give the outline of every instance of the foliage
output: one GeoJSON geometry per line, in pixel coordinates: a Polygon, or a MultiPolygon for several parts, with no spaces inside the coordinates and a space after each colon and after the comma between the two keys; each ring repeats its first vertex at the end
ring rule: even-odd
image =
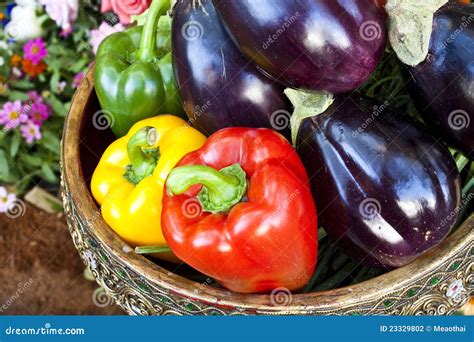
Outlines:
{"type": "MultiPolygon", "coordinates": [[[[17,192],[21,192],[31,185],[31,181],[38,182],[45,181],[53,184],[58,182],[59,168],[60,142],[64,120],[69,108],[72,97],[82,74],[87,68],[93,58],[90,42],[90,31],[101,23],[100,5],[98,0],[80,1],[80,7],[77,20],[73,23],[72,32],[66,33],[47,17],[42,8],[38,5],[38,15],[47,18],[42,25],[44,32],[42,39],[46,44],[47,56],[34,67],[40,73],[36,76],[32,73],[28,74],[26,55],[23,48],[28,41],[15,41],[6,30],[0,30],[0,109],[8,102],[21,101],[29,110],[31,103],[27,93],[34,90],[38,93],[50,109],[50,115],[41,126],[41,138],[30,144],[23,138],[20,128],[9,129],[3,125],[0,135],[0,183],[7,183],[15,186],[17,192]],[[40,69],[44,63],[44,70],[40,69]]],[[[4,17],[2,29],[9,18],[9,11],[14,4],[2,5],[0,15],[4,17]]]]}

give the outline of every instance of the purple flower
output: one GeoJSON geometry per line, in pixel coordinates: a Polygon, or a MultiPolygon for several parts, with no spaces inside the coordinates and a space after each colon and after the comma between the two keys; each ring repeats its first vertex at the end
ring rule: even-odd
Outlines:
{"type": "Polygon", "coordinates": [[[71,25],[68,29],[62,29],[60,33],[60,37],[65,38],[69,37],[72,34],[73,30],[71,25]]]}
{"type": "Polygon", "coordinates": [[[8,129],[12,129],[18,127],[22,123],[27,122],[28,116],[24,113],[22,103],[18,100],[14,102],[6,102],[3,106],[2,110],[0,110],[0,124],[4,125],[8,129]]]}
{"type": "Polygon", "coordinates": [[[34,65],[37,65],[42,59],[48,55],[45,42],[40,38],[36,38],[36,39],[31,40],[26,43],[23,48],[24,52],[24,57],[26,60],[30,60],[34,65]]]}
{"type": "Polygon", "coordinates": [[[34,102],[30,107],[29,112],[29,116],[32,122],[38,125],[39,126],[41,126],[44,121],[50,116],[50,110],[49,106],[44,103],[40,102],[34,102]]]}
{"type": "Polygon", "coordinates": [[[33,102],[43,102],[43,98],[39,95],[37,91],[29,91],[27,94],[28,98],[33,102]]]}
{"type": "Polygon", "coordinates": [[[124,26],[120,23],[113,26],[109,25],[107,22],[103,21],[99,27],[98,28],[98,29],[91,30],[91,40],[90,40],[93,50],[94,54],[96,54],[99,46],[102,41],[108,36],[114,33],[119,32],[124,30],[124,26]]]}
{"type": "Polygon", "coordinates": [[[6,213],[13,209],[17,200],[17,199],[16,195],[12,193],[8,193],[7,189],[5,187],[1,186],[0,187],[0,213],[6,213]]]}
{"type": "Polygon", "coordinates": [[[36,124],[32,121],[27,121],[27,123],[21,126],[20,131],[22,136],[24,137],[27,144],[30,144],[37,140],[41,139],[42,137],[40,129],[40,126],[36,124]]]}
{"type": "Polygon", "coordinates": [[[81,82],[84,77],[84,73],[83,72],[79,72],[81,73],[76,74],[73,79],[72,87],[74,88],[78,88],[81,82]]]}
{"type": "Polygon", "coordinates": [[[62,1],[54,0],[40,0],[40,4],[44,5],[47,13],[50,18],[63,30],[67,30],[71,29],[71,24],[76,20],[78,16],[79,6],[79,0],[60,0],[62,1]]]}

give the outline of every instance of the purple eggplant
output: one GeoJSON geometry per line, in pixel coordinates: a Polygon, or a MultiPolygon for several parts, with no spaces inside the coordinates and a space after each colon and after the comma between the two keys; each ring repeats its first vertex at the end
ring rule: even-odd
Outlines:
{"type": "Polygon", "coordinates": [[[333,93],[345,93],[353,90],[367,80],[376,67],[384,52],[386,38],[384,13],[374,0],[290,0],[213,0],[218,12],[232,38],[244,54],[262,68],[264,72],[289,87],[327,91],[333,93]]]}
{"type": "Polygon", "coordinates": [[[287,136],[289,135],[289,111],[291,107],[280,85],[265,77],[243,55],[232,42],[228,36],[216,12],[211,0],[180,0],[175,7],[172,28],[173,66],[186,112],[192,124],[206,134],[211,134],[223,128],[231,126],[260,127],[272,128],[287,136]]]}
{"type": "Polygon", "coordinates": [[[398,114],[389,109],[386,104],[379,106],[372,100],[354,95],[350,97],[336,97],[335,102],[322,114],[305,119],[300,127],[297,142],[297,150],[311,177],[311,184],[321,222],[330,237],[348,254],[365,265],[390,268],[394,268],[405,265],[427,250],[439,244],[449,233],[456,221],[457,209],[460,203],[460,178],[455,162],[448,150],[428,133],[410,117],[398,114]]]}
{"type": "Polygon", "coordinates": [[[453,3],[449,3],[435,13],[428,57],[425,61],[418,65],[409,69],[411,84],[411,94],[416,106],[426,123],[435,130],[438,136],[443,137],[454,147],[460,150],[470,158],[474,160],[474,18],[474,4],[464,5],[453,3]]]}

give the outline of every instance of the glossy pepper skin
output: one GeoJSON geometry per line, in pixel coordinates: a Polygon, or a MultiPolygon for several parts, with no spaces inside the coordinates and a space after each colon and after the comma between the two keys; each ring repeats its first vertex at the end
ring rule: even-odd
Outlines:
{"type": "Polygon", "coordinates": [[[165,238],[175,255],[194,268],[215,279],[225,287],[235,292],[248,293],[268,292],[279,287],[295,290],[302,288],[309,280],[315,268],[317,257],[317,216],[315,206],[308,185],[308,178],[302,163],[291,145],[279,134],[269,129],[227,128],[214,133],[202,148],[185,156],[170,174],[166,184],[166,193],[163,198],[162,226],[165,238]]]}
{"type": "Polygon", "coordinates": [[[95,82],[95,89],[102,108],[107,115],[112,130],[117,137],[124,136],[136,122],[159,114],[170,113],[180,115],[184,114],[172,68],[171,53],[169,45],[170,30],[161,30],[157,33],[158,20],[170,7],[170,0],[155,0],[150,7],[144,28],[139,27],[116,33],[106,38],[100,46],[96,57],[95,82]]]}
{"type": "Polygon", "coordinates": [[[153,246],[166,247],[166,242],[161,231],[161,203],[164,184],[169,172],[184,155],[201,147],[206,139],[200,132],[189,126],[180,118],[170,115],[162,115],[156,117],[143,120],[134,125],[126,136],[120,138],[110,145],[103,155],[92,177],[91,186],[93,196],[101,207],[103,218],[120,237],[132,246],[153,246]],[[133,169],[133,173],[126,170],[133,169]]]}

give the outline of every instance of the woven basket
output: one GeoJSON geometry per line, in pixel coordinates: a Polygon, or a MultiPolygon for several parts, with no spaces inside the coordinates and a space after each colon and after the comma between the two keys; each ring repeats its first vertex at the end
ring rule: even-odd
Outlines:
{"type": "Polygon", "coordinates": [[[300,294],[286,294],[285,300],[277,300],[269,295],[242,295],[211,286],[207,281],[197,282],[172,272],[142,256],[138,255],[113,232],[103,220],[89,189],[89,181],[101,154],[113,139],[112,134],[105,127],[93,85],[93,72],[90,70],[77,92],[66,120],[62,144],[62,195],[69,228],[75,245],[81,257],[95,277],[100,286],[129,314],[142,315],[156,315],[175,314],[179,315],[280,314],[315,315],[326,314],[349,315],[393,314],[402,315],[440,315],[452,313],[465,304],[474,291],[474,214],[439,246],[406,266],[358,284],[323,292],[300,294]]]}

